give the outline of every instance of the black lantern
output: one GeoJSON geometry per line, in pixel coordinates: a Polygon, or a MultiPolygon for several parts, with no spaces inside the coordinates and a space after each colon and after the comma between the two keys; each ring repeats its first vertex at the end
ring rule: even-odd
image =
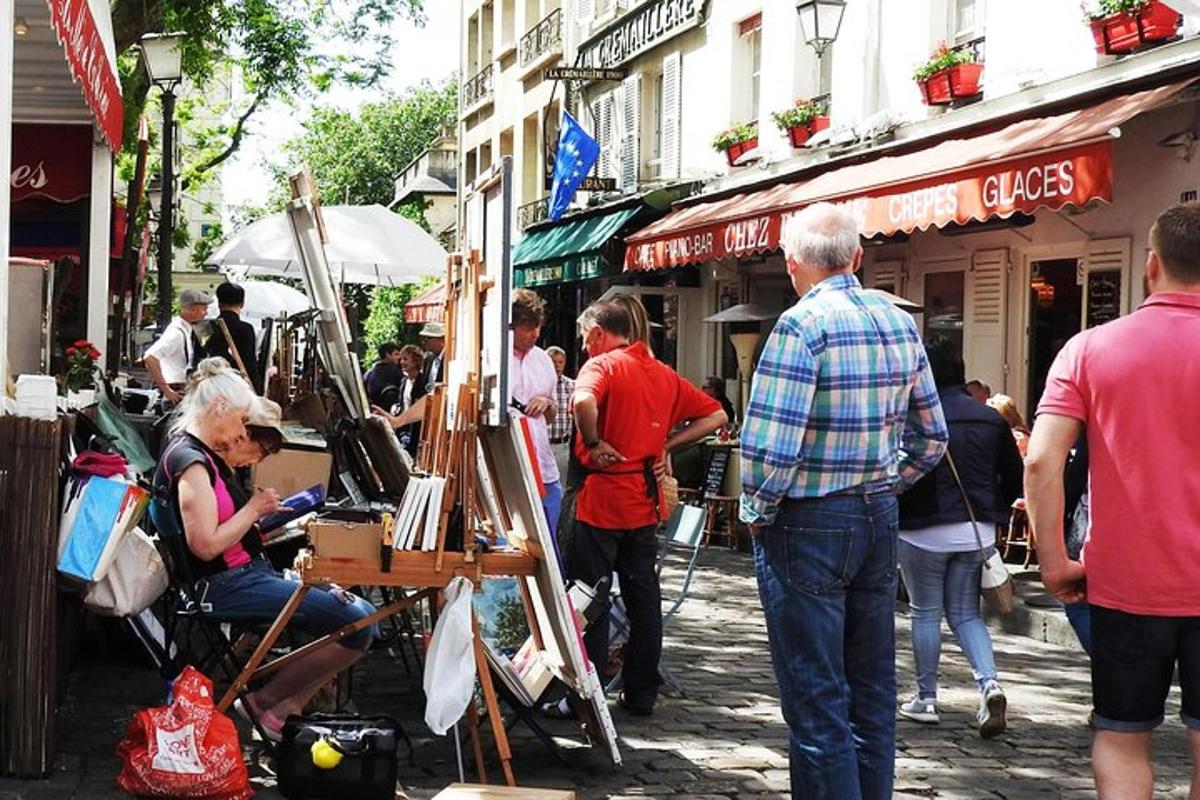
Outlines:
{"type": "Polygon", "coordinates": [[[836,40],[841,26],[846,4],[845,0],[798,0],[796,6],[805,40],[820,55],[836,40]]]}

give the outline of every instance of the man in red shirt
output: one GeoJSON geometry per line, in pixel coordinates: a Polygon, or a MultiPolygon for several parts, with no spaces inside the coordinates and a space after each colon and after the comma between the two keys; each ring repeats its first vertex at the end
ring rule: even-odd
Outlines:
{"type": "MultiPolygon", "coordinates": [[[[1099,797],[1150,799],[1153,785],[1150,751],[1151,730],[1160,724],[1176,666],[1182,690],[1181,716],[1190,733],[1193,755],[1200,751],[1200,474],[1200,430],[1193,410],[1200,394],[1200,205],[1190,204],[1166,209],[1152,226],[1145,274],[1151,296],[1132,314],[1073,337],[1058,355],[1049,373],[1025,467],[1026,502],[1038,545],[1041,575],[1048,590],[1066,604],[1087,599],[1091,609],[1093,706],[1096,731],[1092,760],[1099,797]],[[1091,523],[1081,562],[1068,560],[1063,539],[1063,465],[1082,427],[1086,429],[1089,463],[1091,523]]],[[[1200,793],[1200,782],[1193,778],[1192,797],[1200,793]]]]}
{"type": "MultiPolygon", "coordinates": [[[[632,321],[627,310],[614,302],[598,302],[587,309],[578,321],[589,358],[576,379],[573,405],[577,428],[575,452],[587,475],[577,497],[575,530],[568,561],[569,577],[596,587],[598,601],[606,603],[613,570],[617,572],[631,628],[623,665],[624,693],[620,701],[632,714],[649,715],[653,711],[659,683],[658,666],[662,648],[661,595],[655,565],[657,553],[656,528],[666,509],[657,478],[667,452],[710,435],[728,421],[718,401],[700,392],[669,367],[653,358],[643,342],[630,343],[632,321]],[[672,434],[673,429],[686,421],[690,424],[672,434]]],[[[603,676],[607,662],[609,635],[607,612],[588,629],[584,644],[597,671],[603,676]]]]}

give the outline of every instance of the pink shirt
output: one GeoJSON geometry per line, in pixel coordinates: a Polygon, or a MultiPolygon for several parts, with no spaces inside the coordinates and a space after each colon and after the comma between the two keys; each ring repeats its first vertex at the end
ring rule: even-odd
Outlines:
{"type": "Polygon", "coordinates": [[[1051,369],[1038,411],[1074,418],[1085,423],[1088,438],[1091,524],[1083,555],[1087,577],[1087,596],[1090,603],[1129,613],[1159,616],[1200,616],[1200,415],[1200,293],[1165,293],[1153,295],[1135,313],[1073,337],[1061,351],[1051,369]]]}
{"type": "MultiPolygon", "coordinates": [[[[536,345],[522,356],[514,349],[510,363],[509,379],[511,398],[523,404],[537,396],[543,396],[554,400],[557,382],[557,375],[552,361],[546,352],[536,345]]],[[[544,484],[559,482],[560,478],[556,460],[550,444],[547,424],[544,417],[530,418],[530,430],[537,453],[539,469],[544,484]]]]}

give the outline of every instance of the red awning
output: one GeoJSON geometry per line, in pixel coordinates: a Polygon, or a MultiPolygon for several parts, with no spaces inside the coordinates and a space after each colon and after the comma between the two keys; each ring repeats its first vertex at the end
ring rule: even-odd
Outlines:
{"type": "Polygon", "coordinates": [[[863,236],[904,232],[1036,211],[1041,208],[1058,210],[1068,205],[1080,206],[1095,200],[1112,201],[1111,129],[1133,117],[1157,106],[1189,84],[1184,82],[1107,100],[1095,106],[1055,116],[1024,120],[997,131],[969,138],[949,140],[923,150],[832,170],[805,182],[780,185],[707,203],[681,208],[627,238],[625,270],[659,269],[777,250],[782,222],[791,214],[820,200],[847,204],[858,219],[863,236]]]}
{"type": "MultiPolygon", "coordinates": [[[[121,149],[123,130],[123,104],[119,83],[105,49],[104,42],[87,0],[46,0],[51,13],[51,22],[58,40],[64,49],[73,79],[80,84],[87,103],[95,118],[99,130],[114,153],[121,149]]],[[[99,6],[107,12],[108,3],[104,3],[99,6]]]]}
{"type": "Polygon", "coordinates": [[[12,127],[12,168],[10,176],[11,200],[16,202],[33,197],[43,197],[62,203],[74,202],[90,195],[92,128],[86,125],[60,125],[15,123],[12,127]]]}
{"type": "Polygon", "coordinates": [[[405,322],[409,324],[423,324],[429,322],[444,322],[446,295],[446,287],[444,282],[435,284],[408,302],[404,308],[405,322]]]}

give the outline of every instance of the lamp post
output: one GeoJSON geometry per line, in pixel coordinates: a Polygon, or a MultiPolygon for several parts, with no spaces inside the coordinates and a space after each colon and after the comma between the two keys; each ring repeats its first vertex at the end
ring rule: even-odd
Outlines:
{"type": "Polygon", "coordinates": [[[846,4],[845,0],[797,0],[796,10],[800,18],[801,26],[806,43],[812,47],[820,57],[825,49],[836,40],[841,26],[846,4]]]}
{"type": "Polygon", "coordinates": [[[158,276],[157,326],[161,333],[170,321],[173,298],[172,275],[174,204],[174,122],[175,90],[182,76],[181,54],[180,47],[182,37],[179,33],[146,34],[140,41],[143,60],[149,80],[162,90],[163,128],[162,138],[163,146],[161,175],[162,195],[159,211],[157,268],[158,276]]]}

